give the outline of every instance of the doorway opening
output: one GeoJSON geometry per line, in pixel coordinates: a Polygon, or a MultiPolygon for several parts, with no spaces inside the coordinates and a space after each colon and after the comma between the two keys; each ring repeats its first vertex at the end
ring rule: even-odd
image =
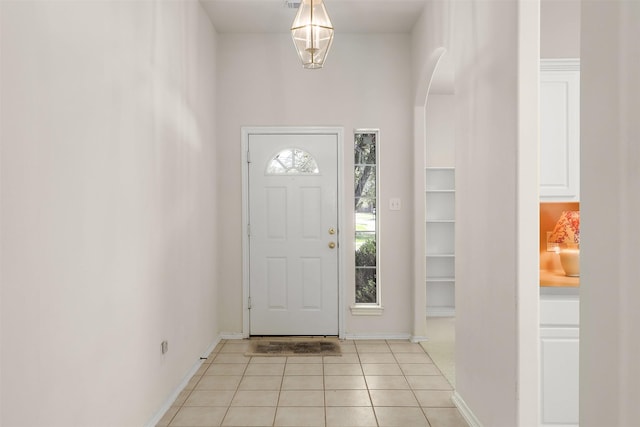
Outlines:
{"type": "Polygon", "coordinates": [[[242,128],[243,157],[243,333],[244,337],[255,336],[342,336],[342,258],[340,226],[343,222],[339,205],[342,198],[342,128],[272,128],[242,128]]]}

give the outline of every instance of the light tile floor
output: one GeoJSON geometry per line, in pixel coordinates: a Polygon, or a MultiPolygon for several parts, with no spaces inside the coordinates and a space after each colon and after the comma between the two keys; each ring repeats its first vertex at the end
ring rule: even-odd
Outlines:
{"type": "Polygon", "coordinates": [[[455,374],[455,317],[427,317],[427,332],[428,340],[420,343],[431,357],[434,363],[451,384],[455,386],[456,377],[455,374]]]}
{"type": "Polygon", "coordinates": [[[451,401],[452,388],[420,345],[404,341],[381,340],[341,341],[342,356],[272,357],[248,357],[244,355],[250,341],[222,341],[196,373],[157,426],[188,427],[232,426],[321,426],[326,427],[391,426],[464,427],[468,426],[451,401]]]}

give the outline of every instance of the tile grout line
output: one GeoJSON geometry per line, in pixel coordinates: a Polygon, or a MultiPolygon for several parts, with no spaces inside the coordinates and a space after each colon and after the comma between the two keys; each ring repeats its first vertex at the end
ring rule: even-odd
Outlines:
{"type": "MultiPolygon", "coordinates": [[[[404,379],[406,381],[409,388],[418,406],[426,421],[426,427],[430,427],[431,424],[416,394],[416,390],[412,387],[409,381],[405,372],[400,365],[400,363],[396,357],[396,353],[392,351],[393,356],[397,363],[404,379]]],[[[424,353],[428,356],[425,350],[421,347],[424,353]]]]}
{"type": "MultiPolygon", "coordinates": [[[[189,390],[187,395],[183,401],[177,406],[178,408],[174,415],[168,421],[166,425],[171,427],[171,424],[174,420],[176,417],[184,407],[184,405],[187,401],[204,375],[204,373],[200,377],[200,378],[191,390],[189,390]]],[[[214,350],[208,355],[207,356],[207,360],[215,351],[215,347],[214,350]]],[[[181,393],[188,390],[183,389],[180,393],[181,393]]],[[[216,356],[214,356],[214,360],[217,356],[217,352],[216,351],[216,356]]],[[[207,363],[203,362],[202,365],[206,364],[207,363]]],[[[205,372],[209,369],[208,367],[205,371],[205,372]]],[[[210,367],[211,364],[209,364],[209,368],[210,367]]]]}
{"type": "MultiPolygon", "coordinates": [[[[451,393],[453,389],[426,388],[414,389],[408,379],[408,373],[402,368],[399,357],[400,354],[422,354],[427,356],[431,362],[421,362],[419,358],[417,360],[410,357],[406,358],[405,364],[429,364],[434,365],[435,369],[439,374],[433,375],[428,374],[420,375],[419,372],[414,372],[414,376],[425,377],[436,377],[443,378],[448,382],[441,370],[433,361],[425,348],[418,344],[420,351],[410,351],[401,347],[395,352],[388,340],[384,340],[385,351],[378,351],[382,348],[376,349],[371,348],[372,353],[362,352],[357,344],[353,343],[355,352],[346,354],[355,354],[361,375],[366,389],[370,407],[373,413],[374,420],[376,426],[380,426],[381,420],[378,419],[378,414],[371,395],[372,391],[371,386],[366,376],[362,357],[366,354],[382,354],[387,353],[391,354],[394,366],[397,366],[401,376],[406,383],[422,415],[426,421],[426,426],[431,426],[431,422],[427,416],[426,409],[434,408],[448,409],[452,407],[442,405],[432,406],[430,405],[423,407],[420,402],[416,393],[422,390],[437,392],[446,392],[451,393]]],[[[204,404],[192,406],[185,406],[203,380],[207,372],[215,365],[214,362],[222,355],[242,355],[242,353],[233,351],[227,352],[222,352],[229,341],[224,341],[221,346],[214,349],[209,355],[210,363],[203,362],[203,365],[208,365],[206,369],[200,368],[202,374],[198,378],[191,389],[187,390],[183,390],[184,394],[181,403],[174,406],[175,412],[169,420],[165,421],[169,427],[181,411],[193,407],[207,407],[211,405],[204,404]]],[[[245,379],[252,377],[247,375],[250,364],[260,357],[249,357],[244,366],[241,373],[239,382],[232,391],[231,399],[227,405],[219,405],[225,408],[219,425],[222,425],[229,414],[232,407],[232,403],[240,391],[240,386],[245,379]]],[[[295,365],[289,357],[285,356],[283,367],[280,377],[280,382],[271,425],[272,427],[277,425],[277,418],[278,412],[281,407],[283,387],[286,375],[287,367],[295,365]]],[[[322,401],[324,417],[324,426],[328,427],[328,413],[329,407],[327,404],[327,369],[325,362],[327,359],[320,355],[320,361],[322,380],[322,401]]],[[[299,375],[306,376],[314,375],[315,370],[309,371],[301,368],[299,375]]],[[[370,363],[385,363],[383,362],[376,362],[376,358],[372,357],[370,363]]],[[[292,405],[292,407],[303,408],[305,406],[292,405]]],[[[291,375],[297,375],[294,371],[297,371],[297,366],[291,375]]],[[[227,349],[237,349],[233,345],[227,349]]],[[[387,390],[386,386],[378,389],[387,390]]],[[[401,407],[404,405],[395,405],[394,407],[401,407]]],[[[348,374],[341,374],[340,376],[348,376],[348,374]]],[[[389,388],[390,391],[397,390],[393,388],[389,388]]],[[[367,346],[366,342],[360,346],[367,346]]],[[[312,362],[300,362],[303,364],[312,362]]],[[[211,376],[219,376],[216,373],[211,376]]],[[[344,390],[356,390],[350,388],[344,390]]],[[[371,375],[375,376],[375,372],[371,375]]],[[[379,408],[386,407],[384,405],[379,408]]]]}
{"type": "Polygon", "coordinates": [[[322,392],[323,406],[324,419],[323,426],[326,427],[327,425],[327,404],[326,400],[327,394],[326,395],[325,366],[325,360],[323,355],[321,358],[322,376],[323,388],[322,392]]]}
{"type": "Polygon", "coordinates": [[[379,422],[378,417],[373,401],[371,394],[371,390],[364,371],[364,367],[362,365],[362,360],[360,357],[360,352],[356,345],[356,350],[358,353],[358,358],[360,362],[360,368],[362,372],[365,385],[367,389],[367,392],[371,406],[375,422],[376,422],[376,426],[379,426],[379,422]]]}
{"type": "MultiPolygon", "coordinates": [[[[243,381],[248,368],[252,358],[250,357],[245,366],[240,377],[240,381],[238,383],[229,403],[226,408],[224,415],[221,419],[220,424],[222,426],[226,418],[227,417],[232,406],[233,401],[237,395],[241,384],[243,381]]],[[[219,355],[222,350],[222,347],[218,354],[219,355]]],[[[244,354],[243,352],[238,354],[244,354]]],[[[214,360],[215,362],[215,357],[214,360]]]]}

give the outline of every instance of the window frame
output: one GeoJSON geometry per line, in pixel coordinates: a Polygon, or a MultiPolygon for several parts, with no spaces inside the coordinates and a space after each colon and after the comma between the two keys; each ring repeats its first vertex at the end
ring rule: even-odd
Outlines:
{"type": "Polygon", "coordinates": [[[382,298],[382,289],[380,277],[381,240],[380,225],[380,166],[380,130],[369,128],[359,128],[354,130],[353,135],[353,171],[354,193],[352,201],[354,208],[352,220],[354,225],[353,244],[354,264],[353,262],[354,280],[353,285],[354,299],[354,303],[350,308],[353,315],[381,315],[383,311],[382,298]],[[376,251],[376,263],[375,267],[376,287],[376,302],[356,302],[356,272],[359,267],[355,265],[356,241],[358,232],[356,228],[355,191],[355,171],[357,166],[365,165],[355,163],[355,142],[358,134],[375,134],[375,163],[372,164],[375,170],[374,178],[375,180],[375,204],[374,235],[376,251]]]}
{"type": "Polygon", "coordinates": [[[265,175],[287,175],[291,176],[298,175],[320,175],[320,171],[318,167],[316,159],[311,154],[304,150],[296,147],[289,147],[281,150],[273,156],[267,165],[265,171],[265,175]],[[307,171],[299,169],[295,161],[296,157],[296,153],[300,153],[304,156],[307,156],[311,161],[314,167],[314,171],[307,171]],[[291,166],[286,165],[279,160],[279,157],[287,152],[291,153],[291,166]],[[283,169],[283,171],[271,171],[273,163],[278,161],[283,169]]]}

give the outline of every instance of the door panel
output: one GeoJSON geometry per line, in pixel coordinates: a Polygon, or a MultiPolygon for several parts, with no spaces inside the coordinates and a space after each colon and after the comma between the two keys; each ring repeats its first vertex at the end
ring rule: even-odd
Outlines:
{"type": "Polygon", "coordinates": [[[337,243],[337,236],[328,231],[337,228],[337,135],[255,135],[249,136],[249,223],[251,232],[249,238],[249,288],[251,300],[250,319],[250,335],[338,335],[338,247],[330,247],[331,242],[337,243]]]}
{"type": "Polygon", "coordinates": [[[272,310],[287,310],[287,262],[286,258],[281,258],[267,257],[266,260],[267,272],[265,286],[266,284],[267,302],[267,309],[272,310]]]}

